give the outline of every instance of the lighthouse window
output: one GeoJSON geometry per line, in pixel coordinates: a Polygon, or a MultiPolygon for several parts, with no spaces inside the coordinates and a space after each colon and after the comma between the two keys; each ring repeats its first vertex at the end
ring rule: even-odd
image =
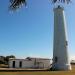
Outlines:
{"type": "Polygon", "coordinates": [[[68,45],[68,41],[66,41],[66,47],[68,45]]]}
{"type": "Polygon", "coordinates": [[[57,56],[56,58],[55,56],[55,62],[59,61],[58,60],[57,56]]]}

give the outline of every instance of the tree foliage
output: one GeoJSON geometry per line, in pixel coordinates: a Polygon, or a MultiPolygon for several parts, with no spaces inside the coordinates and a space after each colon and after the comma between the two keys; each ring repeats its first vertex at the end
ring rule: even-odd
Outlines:
{"type": "Polygon", "coordinates": [[[68,4],[72,1],[70,0],[52,0],[52,3],[58,3],[56,2],[66,3],[68,4]]]}
{"type": "Polygon", "coordinates": [[[12,10],[15,10],[19,8],[23,5],[25,4],[26,7],[26,0],[10,0],[10,4],[9,8],[12,10]]]}
{"type": "Polygon", "coordinates": [[[6,56],[0,56],[0,64],[8,64],[9,59],[12,58],[17,58],[13,55],[8,56],[4,57],[6,56]]]}

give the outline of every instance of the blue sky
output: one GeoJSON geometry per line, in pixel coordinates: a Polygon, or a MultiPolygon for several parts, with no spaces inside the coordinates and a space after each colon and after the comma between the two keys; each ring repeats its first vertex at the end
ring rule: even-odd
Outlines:
{"type": "MultiPolygon", "coordinates": [[[[28,56],[35,57],[40,57],[51,58],[53,53],[53,8],[54,6],[48,1],[50,0],[27,0],[27,8],[23,7],[23,8],[15,12],[12,12],[8,11],[9,1],[10,0],[0,0],[0,55],[5,55],[3,56],[10,55],[14,55],[18,58],[24,58],[28,56]]],[[[75,51],[75,24],[74,26],[75,22],[74,20],[75,18],[75,10],[74,12],[75,6],[75,2],[73,2],[69,5],[65,5],[65,11],[66,17],[68,28],[68,33],[69,45],[69,49],[70,57],[74,57],[75,51]]]]}

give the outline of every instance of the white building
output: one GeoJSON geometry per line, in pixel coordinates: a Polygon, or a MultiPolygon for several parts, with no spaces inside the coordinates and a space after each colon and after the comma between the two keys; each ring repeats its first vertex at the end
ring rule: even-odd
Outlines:
{"type": "Polygon", "coordinates": [[[50,59],[38,58],[32,58],[28,57],[25,59],[10,59],[9,62],[9,68],[39,68],[43,69],[46,68],[50,68],[50,64],[53,63],[49,61],[52,61],[50,59]]]}

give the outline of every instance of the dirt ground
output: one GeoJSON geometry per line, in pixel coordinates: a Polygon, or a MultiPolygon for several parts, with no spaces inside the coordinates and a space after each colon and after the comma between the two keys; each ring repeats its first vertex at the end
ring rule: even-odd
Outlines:
{"type": "Polygon", "coordinates": [[[70,71],[20,71],[22,72],[18,71],[14,72],[11,71],[5,72],[6,71],[0,72],[0,75],[75,75],[75,65],[72,65],[72,70],[70,71]]]}

